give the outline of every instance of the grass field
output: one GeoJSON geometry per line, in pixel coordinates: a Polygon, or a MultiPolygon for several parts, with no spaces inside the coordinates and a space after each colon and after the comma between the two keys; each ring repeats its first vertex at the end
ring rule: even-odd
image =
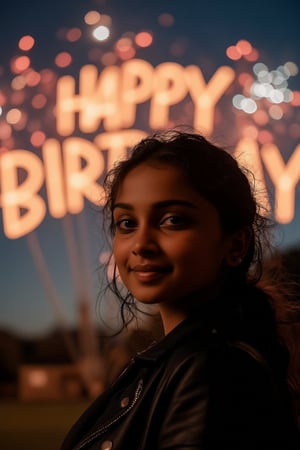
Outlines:
{"type": "Polygon", "coordinates": [[[0,402],[0,450],[58,450],[65,433],[87,406],[89,402],[54,404],[26,404],[14,402],[0,402]]]}

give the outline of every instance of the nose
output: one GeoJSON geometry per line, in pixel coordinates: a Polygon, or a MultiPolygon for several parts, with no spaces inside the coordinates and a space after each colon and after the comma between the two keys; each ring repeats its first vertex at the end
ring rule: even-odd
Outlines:
{"type": "Polygon", "coordinates": [[[150,226],[144,226],[139,228],[135,234],[135,237],[132,250],[132,254],[144,257],[150,256],[159,253],[159,245],[156,238],[155,232],[150,226]]]}

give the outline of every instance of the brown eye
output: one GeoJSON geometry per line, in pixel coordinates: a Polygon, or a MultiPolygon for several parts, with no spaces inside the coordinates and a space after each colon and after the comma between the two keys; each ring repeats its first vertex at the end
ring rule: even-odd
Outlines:
{"type": "Polygon", "coordinates": [[[187,222],[185,218],[179,215],[176,215],[172,214],[174,215],[169,215],[163,218],[160,223],[160,226],[164,227],[177,228],[183,227],[186,223],[187,222]]]}
{"type": "Polygon", "coordinates": [[[122,219],[115,222],[114,227],[116,231],[126,232],[131,231],[136,228],[136,223],[135,221],[131,219],[125,218],[126,219],[122,219]]]}

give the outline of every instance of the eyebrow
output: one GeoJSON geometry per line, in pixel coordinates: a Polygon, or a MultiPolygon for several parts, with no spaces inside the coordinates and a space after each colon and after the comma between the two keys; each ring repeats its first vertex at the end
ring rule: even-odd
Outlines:
{"type": "MultiPolygon", "coordinates": [[[[165,208],[171,206],[184,206],[195,209],[196,205],[190,201],[177,199],[169,199],[171,200],[166,200],[155,203],[153,206],[156,209],[160,209],[165,208]]],[[[119,208],[131,211],[135,208],[131,205],[132,204],[119,202],[114,204],[112,209],[113,211],[117,208],[119,208]]]]}

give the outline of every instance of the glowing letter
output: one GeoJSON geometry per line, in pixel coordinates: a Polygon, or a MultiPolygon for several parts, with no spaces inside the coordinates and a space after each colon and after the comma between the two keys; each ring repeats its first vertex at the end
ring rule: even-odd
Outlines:
{"type": "Polygon", "coordinates": [[[115,66],[106,67],[98,78],[98,71],[96,67],[92,65],[86,65],[81,69],[79,79],[79,95],[75,95],[75,80],[70,76],[66,76],[59,79],[57,85],[57,105],[56,112],[58,133],[64,136],[70,135],[75,130],[75,112],[79,112],[79,126],[82,131],[87,133],[94,132],[99,126],[103,118],[105,128],[109,130],[118,129],[121,125],[121,112],[119,103],[120,89],[120,69],[115,66]]]}
{"type": "Polygon", "coordinates": [[[145,101],[151,97],[152,90],[153,67],[145,61],[137,59],[135,59],[124,63],[122,67],[122,127],[130,127],[134,124],[136,116],[136,105],[145,101]]]}
{"type": "Polygon", "coordinates": [[[43,155],[45,174],[45,178],[48,200],[48,205],[49,211],[54,218],[61,218],[67,213],[65,197],[64,179],[60,146],[59,142],[54,139],[47,139],[43,146],[43,155]]]}
{"type": "Polygon", "coordinates": [[[249,176],[249,180],[254,189],[255,193],[257,199],[259,204],[265,209],[265,213],[269,212],[270,208],[266,185],[258,146],[257,142],[249,138],[245,138],[239,141],[235,150],[234,154],[239,164],[247,169],[254,175],[254,179],[249,176]]]}
{"type": "Polygon", "coordinates": [[[184,70],[182,66],[176,63],[170,63],[166,62],[159,65],[155,68],[154,83],[154,92],[150,106],[150,112],[149,125],[154,129],[161,129],[168,126],[169,118],[169,107],[172,105],[177,103],[183,99],[188,91],[184,77],[184,70]]]}
{"type": "Polygon", "coordinates": [[[261,153],[264,163],[275,186],[275,216],[279,223],[288,223],[294,218],[295,198],[295,188],[300,179],[300,145],[298,145],[286,165],[285,164],[276,145],[272,144],[267,144],[262,147],[261,153]]]}
{"type": "Polygon", "coordinates": [[[92,202],[96,204],[100,202],[102,193],[103,192],[102,188],[97,182],[104,169],[104,159],[102,155],[93,144],[88,141],[81,138],[67,138],[63,144],[63,150],[65,162],[66,180],[66,187],[68,208],[71,213],[78,213],[84,208],[84,196],[92,202]],[[83,160],[86,165],[83,165],[83,160]]]}
{"type": "Polygon", "coordinates": [[[214,109],[217,102],[227,89],[234,79],[235,75],[234,71],[229,67],[223,66],[218,69],[208,83],[206,84],[201,70],[196,66],[192,65],[185,68],[185,80],[195,105],[194,120],[194,127],[208,135],[212,134],[214,121],[214,109]]]}
{"type": "Polygon", "coordinates": [[[0,165],[3,218],[3,225],[6,236],[12,239],[18,238],[30,232],[42,222],[46,212],[46,207],[42,197],[36,194],[41,187],[44,179],[42,162],[35,154],[25,150],[20,149],[7,152],[2,155],[0,161],[0,165]],[[26,179],[21,183],[18,182],[18,169],[23,169],[26,173],[26,179]],[[21,211],[26,209],[26,212],[21,211]]]}
{"type": "Polygon", "coordinates": [[[107,165],[108,170],[112,167],[115,162],[121,160],[125,159],[127,155],[127,149],[130,148],[147,135],[145,132],[138,130],[130,129],[132,130],[124,130],[119,132],[103,133],[98,135],[94,140],[101,150],[108,150],[107,165]]]}

